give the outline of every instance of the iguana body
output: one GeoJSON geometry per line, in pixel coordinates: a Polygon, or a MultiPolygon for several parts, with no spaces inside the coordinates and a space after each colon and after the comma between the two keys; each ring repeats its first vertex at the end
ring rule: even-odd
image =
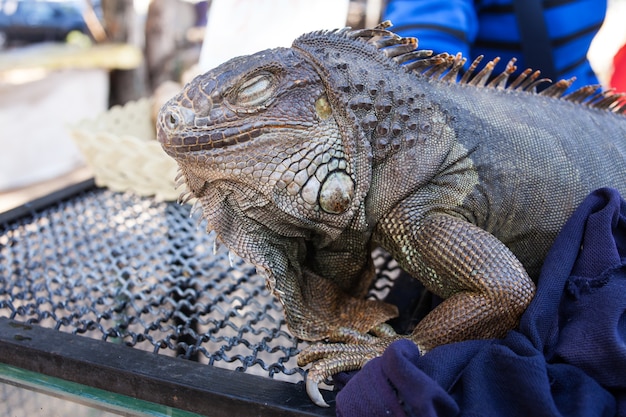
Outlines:
{"type": "Polygon", "coordinates": [[[562,99],[569,82],[558,82],[542,95],[533,93],[532,76],[504,88],[512,64],[488,86],[484,85],[494,65],[490,62],[481,73],[468,72],[461,81],[455,81],[463,60],[445,55],[429,58],[426,51],[417,51],[415,39],[403,39],[381,28],[373,30],[316,32],[299,37],[290,48],[274,49],[234,59],[195,79],[161,109],[157,134],[165,150],[178,161],[186,186],[200,201],[209,224],[229,248],[265,272],[269,285],[284,306],[288,327],[300,339],[340,343],[313,346],[299,355],[300,364],[313,362],[306,386],[317,404],[324,404],[315,385],[331,373],[360,367],[399,337],[382,324],[397,313],[395,307],[363,298],[375,274],[370,254],[375,246],[382,246],[411,274],[445,301],[421,321],[409,337],[423,353],[441,344],[470,339],[498,337],[514,327],[533,296],[535,279],[550,245],[567,218],[590,191],[608,185],[626,194],[626,118],[615,94],[605,93],[593,97],[594,87],[562,99]]]}

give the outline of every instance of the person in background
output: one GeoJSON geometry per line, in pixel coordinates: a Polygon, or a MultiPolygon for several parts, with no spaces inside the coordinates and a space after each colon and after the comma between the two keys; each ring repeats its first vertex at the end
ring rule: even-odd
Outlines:
{"type": "Polygon", "coordinates": [[[503,59],[494,73],[499,73],[511,58],[517,58],[517,74],[527,68],[542,70],[542,76],[554,81],[577,77],[569,92],[581,86],[599,83],[587,59],[587,52],[593,38],[602,24],[608,7],[604,0],[449,0],[389,0],[383,12],[383,20],[392,20],[394,32],[405,37],[412,36],[418,38],[421,49],[431,49],[436,53],[447,52],[453,55],[460,51],[468,60],[467,66],[477,55],[485,55],[483,63],[496,57],[503,59]]]}

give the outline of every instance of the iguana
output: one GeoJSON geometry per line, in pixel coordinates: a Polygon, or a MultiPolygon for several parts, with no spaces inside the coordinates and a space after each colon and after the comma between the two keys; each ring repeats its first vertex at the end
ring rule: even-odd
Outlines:
{"type": "Polygon", "coordinates": [[[513,60],[501,74],[493,74],[494,60],[478,71],[479,58],[464,72],[464,57],[417,49],[417,40],[392,34],[386,22],[373,29],[319,31],[299,36],[290,48],[278,48],[236,58],[194,79],[159,111],[158,138],[166,152],[179,163],[181,179],[198,200],[210,227],[231,250],[257,266],[267,277],[268,286],[282,303],[290,332],[306,341],[318,341],[299,354],[299,365],[312,364],[307,375],[307,392],[317,405],[326,405],[318,387],[319,382],[340,371],[358,369],[400,337],[412,340],[423,353],[443,344],[475,338],[498,338],[514,327],[532,298],[544,256],[567,218],[590,191],[609,185],[626,195],[626,107],[619,94],[589,86],[565,95],[572,81],[559,81],[537,94],[535,87],[546,80],[529,70],[509,81],[516,68],[513,60]],[[425,317],[409,335],[398,335],[384,322],[397,315],[397,307],[364,297],[375,275],[371,252],[376,246],[386,249],[408,273],[445,300],[425,317]]]}

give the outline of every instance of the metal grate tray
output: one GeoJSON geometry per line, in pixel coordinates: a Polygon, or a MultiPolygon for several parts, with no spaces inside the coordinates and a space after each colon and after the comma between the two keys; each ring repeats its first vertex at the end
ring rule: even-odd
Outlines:
{"type": "MultiPolygon", "coordinates": [[[[224,248],[214,252],[213,238],[197,220],[189,217],[189,207],[96,188],[88,182],[0,216],[0,327],[0,361],[107,389],[113,386],[121,393],[210,415],[232,415],[233,410],[245,411],[267,409],[269,415],[331,415],[333,410],[323,410],[310,405],[302,386],[304,371],[296,365],[295,356],[304,344],[290,335],[283,318],[282,308],[266,289],[264,279],[240,259],[232,259],[224,248]],[[107,365],[97,358],[106,356],[113,350],[129,360],[120,360],[114,369],[99,370],[104,374],[86,381],[85,372],[107,365]],[[189,378],[149,374],[157,360],[189,374],[189,378]],[[71,373],[42,362],[54,361],[55,355],[75,364],[71,373]],[[205,398],[237,397],[227,402],[223,412],[215,409],[216,401],[199,400],[198,396],[205,398]],[[181,383],[193,386],[188,399],[174,393],[181,383]],[[139,389],[143,378],[154,378],[161,388],[139,389]],[[268,387],[266,394],[245,392],[251,380],[253,386],[268,387]],[[82,346],[65,355],[58,347],[69,343],[82,346]],[[28,326],[28,337],[23,336],[24,328],[14,322],[28,326]],[[221,382],[226,380],[235,385],[226,389],[221,382]],[[128,380],[126,386],[117,376],[123,374],[128,380]],[[36,356],[42,363],[31,363],[36,356]],[[259,397],[246,402],[245,397],[259,397]]],[[[381,299],[389,293],[399,269],[382,253],[375,258],[382,272],[371,295],[381,299]]]]}

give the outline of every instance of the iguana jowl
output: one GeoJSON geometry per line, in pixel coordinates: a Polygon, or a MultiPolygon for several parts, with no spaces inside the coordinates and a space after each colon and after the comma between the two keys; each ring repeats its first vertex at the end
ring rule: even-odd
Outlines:
{"type": "Polygon", "coordinates": [[[547,251],[566,219],[590,191],[609,185],[626,194],[626,107],[613,92],[597,93],[594,85],[563,96],[571,82],[559,81],[537,95],[538,73],[525,72],[511,82],[507,79],[514,69],[513,61],[499,76],[492,76],[493,61],[477,72],[474,65],[459,79],[464,58],[418,50],[416,39],[396,36],[382,25],[375,29],[323,31],[307,34],[295,40],[291,48],[278,48],[236,58],[195,79],[160,109],[157,135],[166,152],[178,161],[184,182],[200,203],[210,226],[230,249],[254,264],[267,275],[268,284],[283,305],[290,331],[303,340],[327,342],[309,347],[299,355],[299,364],[312,363],[307,379],[307,392],[317,404],[325,405],[316,385],[326,377],[342,370],[357,369],[400,337],[410,338],[424,352],[442,344],[474,338],[500,337],[515,326],[534,294],[534,284],[547,251]],[[397,314],[395,306],[363,298],[375,274],[370,252],[381,245],[410,273],[445,301],[420,322],[410,335],[398,336],[384,322],[397,314]]]}

